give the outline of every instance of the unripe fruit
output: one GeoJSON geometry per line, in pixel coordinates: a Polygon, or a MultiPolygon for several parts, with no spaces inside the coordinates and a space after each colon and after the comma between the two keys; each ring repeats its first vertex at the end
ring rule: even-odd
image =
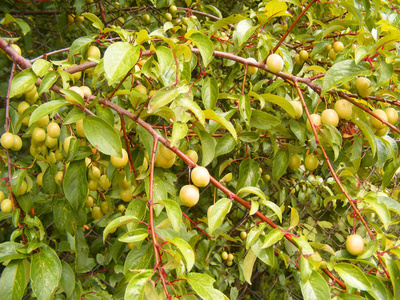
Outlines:
{"type": "Polygon", "coordinates": [[[223,253],[222,251],[221,257],[223,260],[227,260],[228,258],[228,254],[225,250],[223,253]]]}
{"type": "Polygon", "coordinates": [[[128,154],[126,150],[124,149],[122,149],[122,157],[111,156],[110,160],[113,166],[118,169],[125,167],[128,161],[128,154]]]}
{"type": "Polygon", "coordinates": [[[228,253],[228,259],[229,261],[233,261],[234,260],[234,256],[231,252],[229,255],[228,253]]]}
{"type": "Polygon", "coordinates": [[[107,175],[101,175],[99,179],[99,186],[104,190],[110,188],[111,184],[111,183],[108,178],[107,175]]]}
{"type": "Polygon", "coordinates": [[[315,170],[318,166],[319,165],[319,161],[317,157],[318,156],[316,156],[312,154],[308,154],[305,159],[305,163],[304,163],[306,168],[310,171],[311,171],[315,170]]]}
{"type": "MultiPolygon", "coordinates": [[[[247,70],[247,74],[252,75],[256,74],[258,70],[258,68],[250,65],[248,65],[247,70]]],[[[257,60],[251,57],[247,59],[249,60],[247,61],[250,61],[254,63],[257,63],[257,60]]]]}
{"type": "Polygon", "coordinates": [[[81,89],[83,93],[88,95],[92,95],[92,92],[89,87],[85,86],[80,86],[79,88],[81,89]]]}
{"type": "Polygon", "coordinates": [[[393,108],[390,107],[385,109],[385,113],[387,114],[388,120],[389,123],[393,124],[397,123],[398,119],[398,112],[393,108]]]}
{"type": "Polygon", "coordinates": [[[42,128],[46,127],[49,123],[49,117],[50,116],[46,115],[44,116],[38,120],[36,122],[37,125],[42,128]]]}
{"type": "Polygon", "coordinates": [[[363,239],[360,235],[356,234],[355,234],[348,236],[348,238],[346,240],[346,248],[348,252],[352,255],[357,256],[361,254],[364,250],[364,243],[363,239]]]}
{"type": "MultiPolygon", "coordinates": [[[[378,130],[381,129],[385,128],[386,125],[376,118],[372,116],[370,116],[370,126],[378,130]]],[[[378,109],[377,109],[372,112],[383,120],[387,122],[388,122],[388,117],[384,110],[378,109]]]]}
{"type": "Polygon", "coordinates": [[[334,108],[340,119],[348,119],[351,117],[352,113],[352,105],[349,101],[342,99],[340,100],[339,100],[335,103],[334,108]]]}
{"type": "Polygon", "coordinates": [[[381,137],[385,135],[386,135],[389,130],[389,129],[386,125],[384,128],[376,130],[374,134],[377,136],[381,137]]]}
{"type": "Polygon", "coordinates": [[[172,14],[173,14],[177,11],[177,7],[175,5],[171,5],[169,8],[169,12],[172,14]]]}
{"type": "Polygon", "coordinates": [[[302,61],[304,61],[308,59],[309,57],[309,55],[307,51],[305,50],[301,50],[299,54],[300,57],[302,61]]]}
{"type": "Polygon", "coordinates": [[[105,201],[101,203],[101,209],[104,214],[109,214],[110,212],[110,205],[108,201],[105,201]]]}
{"type": "Polygon", "coordinates": [[[39,186],[43,186],[43,177],[44,173],[43,172],[38,174],[36,179],[37,183],[39,186]]]}
{"type": "MultiPolygon", "coordinates": [[[[317,114],[311,114],[310,117],[312,121],[315,126],[316,127],[320,126],[322,123],[321,116],[317,114]]],[[[307,120],[307,129],[312,132],[312,128],[311,124],[309,120],[307,120]]]]}
{"type": "Polygon", "coordinates": [[[338,125],[339,121],[339,117],[336,111],[332,109],[327,109],[322,112],[321,120],[324,125],[331,125],[335,127],[338,125]]]}
{"type": "MultiPolygon", "coordinates": [[[[68,89],[68,90],[72,91],[78,94],[79,95],[83,98],[84,98],[84,94],[82,90],[77,86],[73,86],[68,89]]],[[[65,100],[73,104],[78,104],[77,100],[76,102],[72,97],[66,95],[65,98],[65,100]]]]}
{"type": "Polygon", "coordinates": [[[131,201],[132,195],[131,190],[129,189],[121,189],[120,192],[120,196],[121,200],[125,201],[123,202],[127,202],[131,201]]]}
{"type": "Polygon", "coordinates": [[[39,127],[37,127],[33,130],[32,135],[32,139],[34,143],[41,143],[45,141],[46,137],[46,133],[44,129],[39,127]]]}
{"type": "Polygon", "coordinates": [[[5,195],[1,190],[0,192],[0,202],[4,200],[5,199],[5,195]]]}
{"type": "Polygon", "coordinates": [[[366,97],[370,95],[372,91],[372,88],[369,87],[371,82],[370,81],[368,78],[362,77],[360,77],[356,80],[355,84],[358,94],[362,97],[366,97]]]}
{"type": "Polygon", "coordinates": [[[83,119],[82,119],[76,122],[76,132],[79,137],[86,137],[86,136],[83,129],[83,119]]]}
{"type": "Polygon", "coordinates": [[[21,101],[23,102],[20,102],[17,109],[19,114],[22,115],[23,112],[30,107],[29,103],[25,101],[21,101]]]}
{"type": "Polygon", "coordinates": [[[4,147],[6,149],[11,149],[14,145],[15,141],[14,136],[11,132],[5,132],[1,137],[0,142],[3,148],[4,147]]]}
{"type": "MultiPolygon", "coordinates": [[[[70,74],[70,75],[73,79],[74,82],[78,81],[81,77],[82,76],[82,72],[80,70],[79,72],[71,73],[70,74]]],[[[73,67],[77,66],[77,64],[73,64],[69,67],[73,67]]]]}
{"type": "Polygon", "coordinates": [[[297,170],[301,165],[301,159],[300,155],[296,154],[292,154],[289,158],[289,167],[293,170],[297,170]]]}
{"type": "Polygon", "coordinates": [[[303,62],[299,54],[296,54],[294,58],[296,64],[301,65],[303,62]]]}
{"type": "Polygon", "coordinates": [[[98,187],[98,180],[96,179],[90,179],[88,182],[88,186],[89,190],[96,191],[98,187]]]}
{"type": "Polygon", "coordinates": [[[283,68],[284,64],[283,60],[281,56],[277,54],[272,54],[270,55],[269,55],[266,62],[267,66],[267,67],[272,73],[276,73],[281,71],[283,68]]]}
{"type": "Polygon", "coordinates": [[[89,170],[89,177],[97,180],[98,179],[99,179],[101,174],[100,169],[95,166],[92,166],[89,170]]]}
{"type": "Polygon", "coordinates": [[[240,233],[240,237],[243,239],[246,239],[247,235],[247,232],[243,231],[240,233]]]}
{"type": "Polygon", "coordinates": [[[207,169],[203,167],[199,166],[194,168],[191,173],[191,179],[193,183],[194,184],[198,187],[204,187],[208,185],[210,181],[210,175],[207,169]]]}
{"type": "Polygon", "coordinates": [[[92,207],[94,203],[94,199],[93,197],[89,195],[86,199],[84,206],[87,208],[88,208],[92,207]]]}
{"type": "Polygon", "coordinates": [[[76,139],[72,136],[67,137],[64,141],[63,146],[64,151],[67,153],[68,153],[70,147],[70,143],[72,139],[76,139]]]}
{"type": "Polygon", "coordinates": [[[300,101],[292,101],[290,102],[295,111],[295,114],[293,116],[289,115],[290,117],[294,119],[298,119],[302,116],[303,112],[303,107],[300,101]]]}
{"type": "Polygon", "coordinates": [[[166,13],[165,12],[164,17],[166,20],[167,21],[172,21],[172,17],[173,18],[171,14],[170,13],[166,13]]]}
{"type": "Polygon", "coordinates": [[[47,125],[47,135],[51,137],[52,138],[58,138],[60,134],[60,128],[58,124],[53,122],[52,122],[47,125]]]}
{"type": "Polygon", "coordinates": [[[101,58],[101,54],[100,49],[96,46],[90,46],[88,49],[87,53],[87,57],[90,58],[100,59],[101,58]]]}
{"type": "Polygon", "coordinates": [[[12,201],[9,199],[4,199],[1,203],[0,207],[2,212],[6,214],[11,213],[12,209],[12,201]]]}
{"type": "Polygon", "coordinates": [[[191,158],[194,162],[195,163],[197,163],[198,159],[198,155],[196,151],[190,149],[188,150],[187,150],[185,154],[191,158]]]}
{"type": "Polygon", "coordinates": [[[141,85],[137,85],[134,89],[143,94],[147,95],[147,88],[143,85],[139,84],[141,85]]]}
{"type": "Polygon", "coordinates": [[[150,23],[150,16],[148,14],[144,14],[142,17],[142,22],[146,25],[150,23]]]}
{"type": "Polygon", "coordinates": [[[233,265],[233,261],[231,260],[227,260],[227,264],[226,262],[227,266],[232,266],[233,265]]]}
{"type": "Polygon", "coordinates": [[[130,250],[134,248],[135,246],[136,245],[132,242],[128,243],[127,244],[127,245],[130,250]]]}
{"type": "Polygon", "coordinates": [[[91,214],[94,220],[96,220],[101,219],[104,215],[100,207],[98,206],[94,206],[96,207],[93,207],[91,214]]]}
{"type": "Polygon", "coordinates": [[[22,195],[26,193],[27,189],[27,185],[26,181],[22,181],[21,185],[18,191],[18,195],[22,195]]]}
{"type": "Polygon", "coordinates": [[[331,60],[335,60],[337,53],[333,50],[335,49],[330,49],[328,55],[328,56],[331,60]]]}
{"type": "Polygon", "coordinates": [[[50,149],[52,149],[57,146],[58,142],[58,139],[56,138],[51,138],[51,137],[47,135],[46,138],[45,142],[45,146],[49,148],[50,149]]]}
{"type": "Polygon", "coordinates": [[[63,177],[63,173],[62,171],[58,171],[56,175],[55,176],[55,181],[57,184],[61,184],[62,182],[63,177]]]}
{"type": "Polygon", "coordinates": [[[199,191],[197,187],[193,185],[186,185],[181,188],[179,196],[182,203],[184,205],[188,207],[192,207],[193,206],[198,202],[199,198],[199,191]]]}
{"type": "Polygon", "coordinates": [[[22,140],[18,135],[14,135],[14,144],[11,148],[11,150],[15,151],[19,151],[22,147],[22,140]]]}
{"type": "Polygon", "coordinates": [[[171,160],[176,157],[176,154],[172,151],[166,147],[161,143],[159,149],[160,154],[167,160],[171,160]]]}
{"type": "Polygon", "coordinates": [[[176,158],[174,157],[173,159],[169,160],[165,159],[163,155],[159,153],[156,154],[155,165],[156,167],[160,167],[166,169],[172,167],[174,163],[176,158]]]}
{"type": "MultiPolygon", "coordinates": [[[[19,46],[15,44],[11,44],[10,47],[14,49],[12,50],[15,50],[20,56],[21,54],[22,53],[20,48],[19,46]]],[[[10,59],[12,58],[8,55],[6,56],[10,59]]]]}
{"type": "Polygon", "coordinates": [[[127,181],[126,176],[119,184],[119,185],[121,188],[122,189],[127,189],[131,186],[131,182],[129,181],[127,181]]]}
{"type": "Polygon", "coordinates": [[[337,53],[343,50],[344,48],[344,46],[342,42],[338,41],[334,43],[333,46],[334,51],[337,53]]]}

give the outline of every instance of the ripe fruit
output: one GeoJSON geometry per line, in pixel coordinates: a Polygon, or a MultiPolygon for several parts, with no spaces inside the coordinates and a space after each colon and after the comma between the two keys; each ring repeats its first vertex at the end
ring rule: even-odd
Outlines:
{"type": "Polygon", "coordinates": [[[301,65],[303,62],[299,54],[296,54],[294,58],[296,64],[301,65]]]}
{"type": "Polygon", "coordinates": [[[247,235],[247,232],[243,231],[241,233],[240,231],[240,236],[242,239],[246,239],[247,235]]]}
{"type": "Polygon", "coordinates": [[[308,59],[309,57],[309,55],[307,51],[305,50],[301,50],[299,54],[300,57],[302,61],[304,61],[308,59]]]}
{"type": "Polygon", "coordinates": [[[14,144],[11,148],[11,150],[15,151],[19,151],[22,147],[22,140],[18,135],[14,135],[14,144]]]}
{"type": "Polygon", "coordinates": [[[162,144],[160,144],[159,150],[161,155],[167,160],[171,160],[176,157],[176,154],[172,151],[166,147],[162,144]]]}
{"type": "Polygon", "coordinates": [[[165,159],[163,155],[157,153],[155,161],[155,165],[156,167],[160,167],[166,169],[172,167],[175,161],[175,156],[173,159],[169,160],[165,159]]]}
{"type": "Polygon", "coordinates": [[[83,129],[83,119],[80,119],[80,120],[76,122],[76,132],[79,137],[86,137],[86,136],[83,129]]]}
{"type": "Polygon", "coordinates": [[[18,195],[22,195],[26,193],[27,189],[27,185],[26,181],[22,181],[21,185],[18,191],[18,195]]]}
{"type": "MultiPolygon", "coordinates": [[[[321,116],[317,114],[311,114],[310,117],[315,127],[319,127],[322,123],[321,116]]],[[[311,124],[309,120],[307,120],[307,129],[312,132],[312,129],[311,124]]]]}
{"type": "Polygon", "coordinates": [[[23,112],[30,107],[29,103],[25,101],[21,101],[23,102],[19,102],[21,103],[19,104],[17,109],[19,114],[22,115],[23,112]]]}
{"type": "Polygon", "coordinates": [[[144,14],[142,17],[142,22],[146,25],[150,23],[150,16],[148,14],[144,14]]]}
{"type": "MultiPolygon", "coordinates": [[[[370,126],[378,130],[381,129],[385,128],[386,125],[376,118],[372,116],[370,116],[370,126]]],[[[383,120],[387,122],[388,122],[388,117],[384,110],[378,109],[377,109],[372,112],[383,120]]]]}
{"type": "Polygon", "coordinates": [[[231,261],[233,261],[234,257],[234,256],[231,252],[228,256],[228,260],[231,261]]]}
{"type": "Polygon", "coordinates": [[[110,160],[112,164],[114,167],[119,169],[125,167],[128,161],[128,154],[126,150],[124,149],[122,149],[122,157],[111,156],[110,160]]]}
{"type": "Polygon", "coordinates": [[[327,109],[322,112],[321,120],[324,125],[331,125],[335,127],[337,126],[339,121],[339,117],[336,111],[332,109],[327,109]]]}
{"type": "Polygon", "coordinates": [[[337,53],[343,50],[344,48],[344,46],[342,42],[338,41],[334,43],[333,44],[333,48],[336,53],[337,53]]]}
{"type": "Polygon", "coordinates": [[[312,171],[316,169],[318,167],[319,163],[318,157],[313,154],[310,154],[306,156],[305,161],[305,166],[308,170],[312,171]]]}
{"type": "Polygon", "coordinates": [[[101,58],[101,54],[100,49],[96,46],[90,46],[88,49],[87,53],[87,57],[90,58],[100,59],[101,58]]]}
{"type": "MultiPolygon", "coordinates": [[[[21,54],[22,53],[20,48],[19,46],[15,44],[11,44],[10,47],[14,49],[12,50],[15,50],[20,56],[21,54]]],[[[12,58],[8,55],[6,56],[10,59],[12,58]]]]}
{"type": "Polygon", "coordinates": [[[389,123],[393,124],[397,123],[398,119],[398,112],[393,108],[390,107],[385,109],[385,113],[387,114],[388,120],[389,123]]]}
{"type": "Polygon", "coordinates": [[[366,97],[370,95],[372,91],[372,88],[369,87],[371,82],[370,81],[368,78],[362,77],[360,77],[356,80],[355,84],[358,94],[362,97],[366,97]]]}
{"type": "Polygon", "coordinates": [[[0,142],[3,148],[4,147],[6,149],[11,149],[14,145],[15,141],[13,133],[7,132],[1,136],[0,142]]]}
{"type": "Polygon", "coordinates": [[[294,119],[298,119],[302,116],[303,112],[303,107],[300,101],[292,101],[290,102],[295,111],[295,113],[292,117],[290,114],[290,117],[294,119]]]}
{"type": "Polygon", "coordinates": [[[222,251],[221,257],[223,260],[227,260],[228,258],[228,254],[225,250],[223,253],[222,251]]]}
{"type": "Polygon", "coordinates": [[[267,66],[267,67],[272,73],[276,73],[281,71],[283,68],[284,64],[283,60],[281,56],[277,54],[272,54],[270,55],[269,55],[266,62],[267,66]]]}
{"type": "Polygon", "coordinates": [[[72,139],[76,139],[72,136],[67,137],[64,141],[63,146],[64,151],[67,153],[68,153],[70,145],[70,143],[72,139]]]}
{"type": "Polygon", "coordinates": [[[96,207],[93,207],[91,214],[94,220],[96,220],[101,219],[104,215],[100,207],[98,206],[94,206],[96,207]]]}
{"type": "Polygon", "coordinates": [[[39,186],[42,186],[43,184],[43,177],[44,173],[42,172],[43,173],[39,173],[36,178],[36,180],[39,186]]]}
{"type": "Polygon", "coordinates": [[[35,143],[41,143],[45,141],[46,137],[46,133],[44,129],[39,127],[37,127],[33,130],[32,135],[32,141],[35,143]]]}
{"type": "Polygon", "coordinates": [[[83,93],[88,95],[92,95],[92,92],[89,87],[85,86],[80,86],[79,88],[81,89],[83,93]]]}
{"type": "Polygon", "coordinates": [[[348,252],[352,255],[358,256],[360,254],[364,251],[364,243],[363,239],[360,235],[356,234],[355,234],[348,236],[348,237],[346,241],[346,248],[348,252]]]}
{"type": "Polygon", "coordinates": [[[188,150],[187,150],[185,154],[191,158],[194,162],[195,163],[197,163],[198,159],[198,155],[196,151],[190,149],[188,150]]]}
{"type": "Polygon", "coordinates": [[[171,5],[169,8],[169,12],[172,14],[173,14],[177,11],[177,7],[175,5],[171,5]]]}
{"type": "MultiPolygon", "coordinates": [[[[68,90],[72,91],[76,93],[83,98],[84,98],[84,94],[82,90],[81,91],[80,87],[76,86],[73,86],[68,89],[68,90]]],[[[65,96],[65,100],[73,104],[80,104],[71,97],[67,95],[65,96]]]]}
{"type": "Polygon", "coordinates": [[[38,120],[36,122],[37,125],[42,128],[46,127],[49,123],[49,117],[50,116],[46,115],[44,116],[38,120]]]}
{"type": "Polygon", "coordinates": [[[289,167],[293,170],[297,170],[301,165],[301,159],[300,155],[296,154],[292,154],[289,158],[289,167]]]}
{"type": "Polygon", "coordinates": [[[168,12],[164,14],[164,19],[165,17],[166,21],[172,21],[172,17],[171,13],[168,13],[168,12]]]}
{"type": "Polygon", "coordinates": [[[52,138],[58,138],[60,134],[60,128],[58,124],[53,122],[52,122],[47,125],[47,135],[51,137],[52,138]]]}
{"type": "Polygon", "coordinates": [[[348,119],[351,117],[352,113],[352,105],[349,101],[342,99],[336,102],[334,106],[334,109],[338,115],[340,119],[348,119]]]}
{"type": "Polygon", "coordinates": [[[197,187],[193,185],[186,185],[182,187],[179,194],[182,204],[188,207],[192,207],[193,206],[198,202],[199,198],[199,191],[197,187]]]}
{"type": "Polygon", "coordinates": [[[5,199],[1,202],[1,206],[0,207],[2,212],[8,214],[6,213],[10,213],[12,210],[12,201],[9,199],[5,199]]]}
{"type": "Polygon", "coordinates": [[[333,48],[329,50],[328,56],[331,60],[335,60],[336,56],[337,53],[335,52],[333,48]]]}
{"type": "MultiPolygon", "coordinates": [[[[256,74],[258,70],[258,68],[250,65],[248,65],[247,70],[247,74],[252,75],[256,74]]],[[[250,61],[254,63],[257,63],[257,60],[251,57],[247,59],[249,60],[247,61],[250,61]]]]}
{"type": "Polygon", "coordinates": [[[210,175],[207,169],[203,167],[199,166],[194,168],[191,173],[191,179],[194,184],[198,187],[204,187],[208,185],[210,181],[210,175]]]}

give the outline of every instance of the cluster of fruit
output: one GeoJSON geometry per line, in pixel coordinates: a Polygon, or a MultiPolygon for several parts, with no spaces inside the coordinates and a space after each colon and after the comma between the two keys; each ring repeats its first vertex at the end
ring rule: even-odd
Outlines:
{"type": "Polygon", "coordinates": [[[209,184],[210,180],[210,175],[207,169],[201,166],[197,166],[191,171],[190,176],[191,180],[194,185],[189,184],[182,187],[179,194],[182,204],[188,207],[191,207],[198,203],[199,197],[199,191],[198,187],[205,187],[209,184]]]}

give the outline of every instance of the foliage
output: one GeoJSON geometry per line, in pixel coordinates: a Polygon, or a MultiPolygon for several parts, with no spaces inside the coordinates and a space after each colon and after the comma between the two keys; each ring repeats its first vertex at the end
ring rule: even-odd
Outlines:
{"type": "Polygon", "coordinates": [[[284,299],[398,299],[400,294],[399,255],[399,166],[397,112],[383,110],[400,106],[398,88],[400,24],[398,4],[391,0],[373,1],[277,1],[216,2],[159,0],[145,1],[48,1],[24,3],[10,1],[1,2],[0,73],[0,93],[5,105],[0,110],[1,134],[10,132],[17,138],[1,142],[0,225],[0,293],[3,299],[195,299],[284,299]],[[199,158],[197,164],[207,168],[212,177],[209,185],[199,188],[200,198],[190,208],[181,204],[180,189],[191,182],[189,173],[197,163],[185,153],[189,150],[197,151],[199,158]],[[339,123],[319,117],[325,109],[340,110],[334,106],[342,98],[351,103],[339,123]],[[355,233],[362,236],[366,245],[361,254],[353,256],[346,249],[346,237],[355,233]],[[265,63],[272,52],[280,55],[285,63],[281,72],[270,72],[265,63]],[[296,153],[301,159],[301,166],[288,162],[296,153]],[[19,44],[21,56],[9,44],[19,44]]]}

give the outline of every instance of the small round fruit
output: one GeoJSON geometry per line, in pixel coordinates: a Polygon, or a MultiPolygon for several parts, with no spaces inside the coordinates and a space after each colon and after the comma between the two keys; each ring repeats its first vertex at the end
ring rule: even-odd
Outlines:
{"type": "Polygon", "coordinates": [[[228,259],[229,261],[233,261],[234,260],[234,256],[231,252],[229,255],[228,253],[228,259]]]}
{"type": "Polygon", "coordinates": [[[289,158],[289,167],[293,170],[297,170],[301,165],[301,159],[300,155],[296,154],[292,154],[289,158]]]}
{"type": "Polygon", "coordinates": [[[63,173],[62,171],[58,171],[54,178],[56,183],[59,184],[61,184],[63,179],[63,173]]]}
{"type": "Polygon", "coordinates": [[[193,162],[194,160],[194,163],[197,163],[198,159],[198,155],[196,151],[190,149],[188,150],[187,150],[185,154],[190,157],[193,162]]]}
{"type": "Polygon", "coordinates": [[[90,179],[88,182],[88,186],[89,190],[96,191],[98,187],[98,180],[96,179],[90,179]]]}
{"type": "Polygon", "coordinates": [[[39,173],[36,178],[36,180],[39,186],[43,186],[43,177],[44,173],[42,172],[43,173],[39,173]]]}
{"type": "Polygon", "coordinates": [[[337,54],[334,50],[333,48],[329,50],[328,56],[331,60],[335,60],[337,54]]]}
{"type": "Polygon", "coordinates": [[[221,257],[223,260],[227,260],[228,258],[228,253],[225,251],[221,253],[221,257]]]}
{"type": "Polygon", "coordinates": [[[349,236],[348,236],[346,240],[346,248],[348,252],[352,255],[357,256],[363,252],[364,250],[364,242],[363,238],[359,235],[358,234],[354,234],[349,236]]]}
{"type": "MultiPolygon", "coordinates": [[[[258,68],[254,66],[250,65],[248,65],[247,70],[247,74],[252,75],[256,74],[258,70],[258,68]]],[[[251,61],[253,63],[257,63],[257,60],[251,57],[247,59],[249,60],[247,61],[251,61]]]]}
{"type": "Polygon", "coordinates": [[[130,202],[132,197],[132,193],[130,189],[121,189],[120,192],[120,198],[125,202],[130,202]]]}
{"type": "Polygon", "coordinates": [[[94,203],[94,199],[93,197],[89,195],[86,199],[84,206],[87,208],[88,208],[92,207],[94,203]]]}
{"type": "Polygon", "coordinates": [[[124,149],[122,149],[122,157],[111,156],[110,160],[112,164],[115,168],[120,169],[125,167],[128,161],[128,154],[126,150],[124,149]]]}
{"type": "Polygon", "coordinates": [[[22,140],[18,135],[14,135],[14,144],[11,148],[11,150],[15,151],[19,151],[22,147],[22,140]]]}
{"type": "Polygon", "coordinates": [[[303,112],[303,107],[300,101],[292,101],[290,102],[295,111],[295,113],[292,117],[290,114],[290,117],[294,119],[298,119],[302,116],[303,112]]]}
{"type": "Polygon", "coordinates": [[[322,112],[321,120],[324,125],[331,125],[335,127],[338,125],[339,121],[339,117],[336,111],[332,109],[327,109],[322,112]]]}
{"type": "MultiPolygon", "coordinates": [[[[317,114],[311,114],[310,117],[315,127],[317,127],[321,126],[322,123],[321,116],[317,114]]],[[[309,120],[307,120],[307,129],[312,132],[312,129],[311,124],[309,120]]]]}
{"type": "Polygon", "coordinates": [[[299,55],[301,59],[302,60],[304,61],[308,59],[309,57],[309,55],[307,51],[305,50],[301,50],[299,54],[299,55]]]}
{"type": "Polygon", "coordinates": [[[227,260],[226,264],[228,265],[226,266],[232,266],[233,265],[233,261],[231,260],[227,260]]]}
{"type": "Polygon", "coordinates": [[[127,189],[131,186],[131,182],[126,179],[126,177],[124,177],[124,178],[119,184],[119,185],[121,188],[122,189],[127,189]]]}
{"type": "MultiPolygon", "coordinates": [[[[22,53],[20,48],[19,46],[15,44],[11,44],[10,47],[20,55],[22,54],[20,53],[22,53]]],[[[10,59],[12,58],[8,55],[6,56],[10,59]]]]}
{"type": "MultiPolygon", "coordinates": [[[[76,86],[71,86],[68,90],[72,91],[76,93],[81,97],[84,98],[84,94],[82,90],[81,91],[80,87],[76,86]]],[[[67,95],[65,96],[65,100],[73,104],[79,104],[75,99],[67,95]]]]}
{"type": "Polygon", "coordinates": [[[15,141],[14,136],[11,132],[5,132],[1,137],[0,142],[3,148],[4,147],[6,149],[11,149],[14,145],[15,141]]]}
{"type": "Polygon", "coordinates": [[[333,48],[336,53],[338,53],[344,49],[344,46],[342,42],[338,41],[334,43],[333,44],[333,48]]]}
{"type": "Polygon", "coordinates": [[[47,135],[51,137],[52,138],[58,138],[60,135],[60,128],[58,124],[54,122],[52,122],[47,125],[47,135]]]}
{"type": "Polygon", "coordinates": [[[127,245],[130,250],[134,248],[135,246],[136,245],[132,242],[128,243],[127,244],[127,245]]]}
{"type": "Polygon", "coordinates": [[[158,153],[157,155],[156,153],[155,165],[156,167],[160,167],[166,169],[172,167],[175,162],[176,157],[170,160],[165,159],[164,156],[158,153]]]}
{"type": "Polygon", "coordinates": [[[83,119],[82,119],[76,122],[76,132],[79,137],[84,137],[82,138],[86,137],[86,136],[83,129],[83,119]]]}
{"type": "Polygon", "coordinates": [[[166,20],[167,21],[172,21],[172,17],[173,19],[172,14],[168,13],[166,13],[165,12],[164,17],[166,20]]]}
{"type": "Polygon", "coordinates": [[[18,191],[18,195],[22,195],[26,193],[27,189],[27,185],[26,181],[22,181],[22,183],[18,191]]]}
{"type": "Polygon", "coordinates": [[[283,60],[281,56],[277,54],[272,54],[270,55],[269,55],[266,62],[267,66],[267,67],[272,73],[276,73],[281,71],[283,68],[284,64],[283,60]]]}
{"type": "Polygon", "coordinates": [[[107,175],[103,174],[105,175],[101,175],[99,179],[99,185],[101,189],[105,190],[109,188],[110,188],[111,184],[111,183],[108,178],[107,175]]]}
{"type": "Polygon", "coordinates": [[[33,130],[32,135],[32,139],[34,142],[35,143],[41,143],[45,141],[46,137],[46,133],[44,129],[39,127],[37,127],[33,130]]]}
{"type": "Polygon", "coordinates": [[[299,54],[296,54],[294,58],[295,63],[299,65],[301,65],[303,62],[299,54]]]}
{"type": "Polygon", "coordinates": [[[210,175],[207,169],[203,167],[199,166],[200,167],[195,167],[191,172],[191,179],[194,185],[195,185],[198,187],[204,187],[208,185],[210,181],[210,175]]]}
{"type": "MultiPolygon", "coordinates": [[[[377,130],[385,128],[386,125],[376,118],[372,116],[370,116],[370,126],[377,130]]],[[[385,111],[384,111],[380,109],[377,109],[372,112],[383,120],[387,122],[388,122],[388,117],[385,111]]]]}
{"type": "Polygon", "coordinates": [[[173,14],[177,11],[177,7],[175,5],[171,5],[169,8],[169,12],[172,14],[173,14]]]}
{"type": "Polygon", "coordinates": [[[319,165],[319,161],[317,157],[313,154],[310,154],[306,156],[305,161],[304,163],[306,168],[310,171],[311,171],[315,170],[318,166],[319,165]]]}
{"type": "Polygon", "coordinates": [[[144,85],[138,84],[140,85],[137,85],[134,89],[141,93],[142,94],[147,95],[147,89],[144,85]]]}
{"type": "Polygon", "coordinates": [[[362,97],[366,97],[370,95],[372,91],[372,88],[370,88],[370,83],[371,83],[369,79],[364,77],[360,77],[356,80],[355,84],[358,94],[362,97]]]}
{"type": "Polygon", "coordinates": [[[1,190],[0,192],[0,202],[4,200],[5,199],[5,195],[1,190]]]}
{"type": "Polygon", "coordinates": [[[104,215],[100,207],[98,206],[94,206],[96,207],[93,207],[91,214],[94,220],[98,220],[102,218],[104,215]]]}
{"type": "Polygon", "coordinates": [[[389,130],[387,126],[384,127],[384,128],[376,130],[374,134],[377,136],[381,137],[387,134],[389,130]]]}
{"type": "Polygon", "coordinates": [[[21,101],[23,102],[19,102],[21,103],[19,104],[17,109],[19,114],[22,115],[23,112],[30,107],[29,103],[25,101],[21,101]]]}
{"type": "Polygon", "coordinates": [[[193,185],[186,185],[182,187],[179,194],[182,204],[188,207],[192,207],[193,206],[198,202],[199,198],[199,191],[197,187],[193,185]]]}
{"type": "Polygon", "coordinates": [[[105,201],[101,203],[101,209],[104,214],[109,214],[110,212],[110,205],[108,201],[105,201]]]}
{"type": "Polygon", "coordinates": [[[90,88],[86,86],[80,86],[80,88],[84,94],[91,95],[92,95],[92,92],[90,88]]]}
{"type": "Polygon", "coordinates": [[[385,109],[385,113],[387,114],[388,120],[389,123],[393,124],[397,123],[398,119],[398,112],[393,108],[390,107],[385,109]]]}
{"type": "Polygon", "coordinates": [[[349,101],[342,99],[336,102],[334,106],[334,109],[338,115],[340,119],[348,119],[351,117],[352,113],[352,105],[349,101]]]}
{"type": "Polygon", "coordinates": [[[247,235],[247,232],[243,231],[240,233],[241,240],[242,239],[246,239],[247,235]]]}
{"type": "Polygon", "coordinates": [[[101,54],[100,49],[96,46],[90,46],[88,49],[87,53],[87,57],[90,58],[100,59],[101,58],[101,54]]]}
{"type": "Polygon", "coordinates": [[[150,23],[150,16],[148,14],[144,14],[142,17],[142,22],[146,25],[150,23]]]}
{"type": "Polygon", "coordinates": [[[122,214],[126,209],[125,205],[123,204],[119,204],[117,208],[122,214]]]}
{"type": "Polygon", "coordinates": [[[38,120],[37,119],[36,123],[39,127],[44,128],[49,124],[49,117],[50,116],[46,115],[44,116],[38,120]]]}
{"type": "Polygon", "coordinates": [[[89,177],[97,180],[98,179],[100,178],[101,174],[100,169],[93,165],[92,165],[90,169],[89,170],[89,177]]]}
{"type": "Polygon", "coordinates": [[[167,160],[171,160],[176,157],[176,154],[172,151],[166,147],[161,143],[159,149],[160,154],[167,160]]]}
{"type": "Polygon", "coordinates": [[[45,142],[45,146],[49,148],[50,149],[51,149],[57,146],[58,143],[58,139],[57,138],[53,138],[47,135],[46,138],[45,142]]]}
{"type": "Polygon", "coordinates": [[[6,214],[11,213],[12,209],[12,201],[9,199],[5,199],[1,202],[1,206],[0,207],[2,212],[6,214]]]}

